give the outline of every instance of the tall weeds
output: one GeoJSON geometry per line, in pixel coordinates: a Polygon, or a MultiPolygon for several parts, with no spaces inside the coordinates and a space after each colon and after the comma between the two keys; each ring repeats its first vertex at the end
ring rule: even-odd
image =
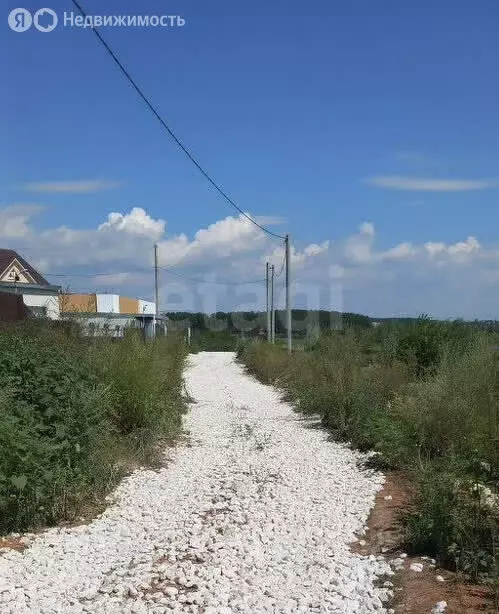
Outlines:
{"type": "Polygon", "coordinates": [[[183,344],[173,339],[144,344],[133,335],[117,341],[111,339],[91,340],[81,337],[74,326],[60,332],[38,324],[0,329],[0,528],[2,532],[26,529],[74,517],[90,500],[97,499],[137,460],[151,459],[157,437],[173,437],[178,431],[184,404],[182,393],[183,344]]]}

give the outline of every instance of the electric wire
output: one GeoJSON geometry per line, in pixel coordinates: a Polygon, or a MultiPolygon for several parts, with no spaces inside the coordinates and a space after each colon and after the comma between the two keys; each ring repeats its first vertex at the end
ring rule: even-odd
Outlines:
{"type": "MultiPolygon", "coordinates": [[[[220,186],[201,165],[190,151],[177,136],[162,117],[157,109],[143,92],[118,57],[95,27],[91,27],[95,35],[119,68],[130,84],[135,90],[149,109],[154,115],[168,134],[198,170],[227,202],[232,206],[242,215],[261,230],[269,235],[284,241],[285,237],[271,231],[257,222],[234,202],[220,186]]],[[[88,16],[77,0],[71,0],[84,18],[88,16]]]]}
{"type": "MultiPolygon", "coordinates": [[[[151,273],[154,269],[141,268],[133,270],[125,271],[90,273],[43,273],[41,274],[47,277],[64,278],[91,278],[109,276],[144,273],[151,273]]],[[[241,285],[265,283],[265,279],[256,279],[236,282],[226,281],[219,281],[207,280],[200,278],[191,277],[180,272],[164,267],[158,267],[159,271],[163,271],[195,283],[201,283],[217,285],[241,285]]]]}
{"type": "Polygon", "coordinates": [[[286,261],[286,252],[284,252],[283,259],[280,270],[279,271],[275,276],[276,279],[280,277],[282,274],[284,270],[286,261]]]}
{"type": "Polygon", "coordinates": [[[157,267],[161,270],[177,276],[181,277],[193,282],[198,283],[202,283],[220,285],[236,285],[259,284],[266,283],[266,279],[257,279],[245,281],[237,282],[221,282],[206,280],[199,278],[193,278],[182,274],[174,270],[162,267],[157,267]]]}

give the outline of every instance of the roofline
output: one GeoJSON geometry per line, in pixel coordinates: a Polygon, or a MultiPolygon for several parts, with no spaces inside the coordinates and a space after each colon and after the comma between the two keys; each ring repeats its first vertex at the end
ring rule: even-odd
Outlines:
{"type": "Polygon", "coordinates": [[[42,284],[18,282],[10,282],[0,281],[0,289],[5,288],[16,290],[17,288],[19,295],[21,290],[27,289],[35,291],[35,293],[39,293],[48,292],[55,294],[59,294],[61,291],[61,286],[54,285],[50,284],[42,284]]]}

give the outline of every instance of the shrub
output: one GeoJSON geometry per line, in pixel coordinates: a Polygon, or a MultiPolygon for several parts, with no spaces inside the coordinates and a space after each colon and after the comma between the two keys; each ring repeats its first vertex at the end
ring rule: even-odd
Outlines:
{"type": "Polygon", "coordinates": [[[406,393],[396,398],[395,409],[398,419],[411,425],[414,433],[414,442],[420,451],[420,462],[443,456],[459,456],[470,460],[477,459],[491,463],[496,462],[495,447],[492,442],[491,421],[495,416],[499,395],[497,372],[497,359],[486,338],[480,335],[462,352],[451,351],[445,355],[436,374],[426,381],[413,383],[406,393]]]}
{"type": "Polygon", "coordinates": [[[438,558],[439,562],[456,570],[468,574],[475,580],[489,576],[495,571],[497,562],[493,546],[499,534],[499,508],[493,495],[483,495],[490,491],[479,482],[469,467],[459,459],[451,457],[427,464],[421,476],[420,490],[417,501],[417,510],[407,517],[407,539],[409,549],[414,552],[431,554],[438,558]]]}
{"type": "Polygon", "coordinates": [[[183,343],[171,338],[143,344],[134,334],[122,340],[82,338],[74,328],[55,330],[48,326],[26,325],[0,330],[0,523],[1,531],[24,530],[73,516],[90,500],[101,497],[136,460],[138,451],[142,460],[152,458],[157,438],[171,437],[177,434],[185,405],[182,395],[182,370],[185,353],[183,343]]]}
{"type": "Polygon", "coordinates": [[[123,339],[113,343],[106,339],[97,341],[92,348],[91,352],[93,363],[97,366],[102,381],[106,387],[106,408],[112,425],[119,435],[128,436],[132,435],[140,439],[151,439],[158,436],[173,435],[181,426],[181,416],[185,407],[182,397],[182,372],[184,364],[185,346],[179,337],[159,338],[153,342],[144,343],[135,331],[130,331],[123,339]]]}
{"type": "Polygon", "coordinates": [[[223,351],[230,352],[237,351],[240,344],[240,338],[235,334],[228,331],[216,331],[204,330],[202,331],[196,331],[192,336],[190,351],[194,352],[194,353],[202,351],[223,351]]]}
{"type": "Polygon", "coordinates": [[[102,443],[105,419],[102,408],[103,388],[87,362],[78,358],[53,336],[44,331],[26,330],[0,334],[0,387],[3,391],[0,406],[0,522],[3,529],[24,528],[34,522],[48,521],[65,514],[71,499],[92,480],[93,469],[91,460],[102,443]]]}

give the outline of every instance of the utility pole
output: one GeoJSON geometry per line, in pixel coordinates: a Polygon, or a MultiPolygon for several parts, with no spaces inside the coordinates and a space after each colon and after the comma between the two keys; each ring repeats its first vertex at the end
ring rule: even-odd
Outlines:
{"type": "Polygon", "coordinates": [[[270,289],[269,288],[269,261],[266,264],[266,319],[267,337],[267,341],[271,343],[271,316],[269,300],[270,289]]]}
{"type": "Polygon", "coordinates": [[[270,284],[271,292],[271,342],[275,345],[275,318],[274,295],[274,287],[275,269],[273,263],[271,266],[271,286],[270,284]]]}
{"type": "Polygon", "coordinates": [[[159,315],[159,280],[158,257],[158,246],[156,243],[154,246],[154,257],[155,279],[155,313],[154,324],[153,337],[156,338],[156,319],[159,315]]]}
{"type": "Polygon", "coordinates": [[[292,349],[292,319],[291,310],[290,287],[290,238],[289,234],[286,234],[285,241],[285,254],[286,274],[285,278],[286,288],[286,306],[287,318],[286,316],[287,324],[287,344],[288,352],[291,353],[292,349]]]}

